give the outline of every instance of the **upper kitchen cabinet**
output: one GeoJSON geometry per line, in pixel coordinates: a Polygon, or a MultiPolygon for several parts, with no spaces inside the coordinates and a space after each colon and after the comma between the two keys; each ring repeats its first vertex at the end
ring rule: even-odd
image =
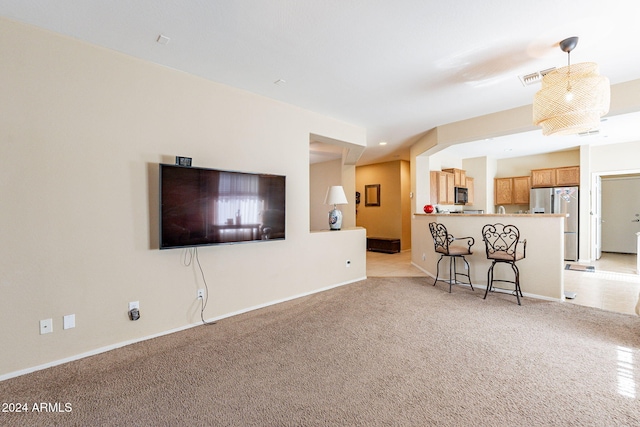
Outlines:
{"type": "Polygon", "coordinates": [[[578,186],[580,183],[580,170],[579,166],[575,166],[569,167],[556,168],[555,174],[556,182],[556,186],[578,186]]]}
{"type": "Polygon", "coordinates": [[[454,190],[455,184],[454,182],[455,178],[453,173],[442,171],[431,171],[430,173],[431,189],[431,203],[446,204],[455,204],[455,195],[454,190]]]}
{"type": "Polygon", "coordinates": [[[494,204],[499,205],[512,204],[513,196],[513,178],[494,178],[494,204]]]}
{"type": "Polygon", "coordinates": [[[472,205],[474,202],[474,178],[470,177],[466,177],[466,181],[467,195],[467,205],[472,205]]]}
{"type": "Polygon", "coordinates": [[[569,167],[553,168],[531,170],[531,176],[532,188],[565,186],[574,186],[579,185],[580,178],[579,166],[573,166],[569,167]]]}
{"type": "Polygon", "coordinates": [[[513,177],[513,204],[529,204],[529,201],[531,185],[530,176],[523,176],[521,177],[513,177]]]}
{"type": "Polygon", "coordinates": [[[548,169],[539,169],[531,171],[531,180],[532,188],[547,187],[553,187],[555,184],[555,169],[550,168],[548,169]]]}
{"type": "Polygon", "coordinates": [[[530,176],[524,176],[520,177],[516,177],[494,178],[494,205],[526,204],[529,204],[530,176]]]}
{"type": "Polygon", "coordinates": [[[452,173],[454,177],[454,186],[457,187],[467,187],[466,178],[466,174],[465,170],[458,169],[452,168],[448,168],[450,169],[444,169],[442,170],[443,172],[452,173]]]}

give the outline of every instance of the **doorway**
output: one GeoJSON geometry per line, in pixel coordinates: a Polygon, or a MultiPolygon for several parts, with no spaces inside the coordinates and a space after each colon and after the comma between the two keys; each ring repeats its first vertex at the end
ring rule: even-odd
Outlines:
{"type": "Polygon", "coordinates": [[[612,177],[601,177],[602,223],[602,251],[618,253],[637,254],[637,242],[636,233],[640,231],[640,185],[640,175],[623,175],[612,177]]]}
{"type": "Polygon", "coordinates": [[[637,238],[636,233],[640,232],[640,200],[637,196],[640,192],[640,171],[632,171],[621,173],[610,172],[597,174],[594,178],[593,188],[594,202],[592,209],[594,232],[592,236],[594,252],[594,260],[599,260],[603,252],[613,254],[627,254],[626,258],[634,257],[634,265],[637,265],[637,238]]]}

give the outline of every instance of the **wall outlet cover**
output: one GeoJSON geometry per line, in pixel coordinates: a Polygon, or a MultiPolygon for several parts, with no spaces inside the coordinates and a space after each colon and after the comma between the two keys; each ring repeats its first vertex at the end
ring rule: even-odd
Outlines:
{"type": "Polygon", "coordinates": [[[46,334],[51,333],[53,332],[53,328],[52,319],[42,319],[44,320],[40,320],[40,334],[46,334]]]}

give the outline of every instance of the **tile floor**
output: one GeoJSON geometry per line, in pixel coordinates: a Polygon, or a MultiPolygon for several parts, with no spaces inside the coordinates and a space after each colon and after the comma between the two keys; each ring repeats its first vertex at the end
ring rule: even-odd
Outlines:
{"type": "MultiPolygon", "coordinates": [[[[581,265],[591,265],[595,267],[595,272],[588,272],[565,270],[564,274],[565,286],[565,292],[576,292],[576,298],[565,300],[569,303],[594,307],[606,310],[630,314],[635,314],[635,309],[640,291],[640,275],[635,274],[636,255],[632,255],[609,253],[603,253],[602,258],[598,261],[587,264],[582,262],[581,265]]],[[[390,254],[367,251],[367,275],[373,277],[393,277],[426,276],[422,271],[411,265],[411,251],[405,251],[395,254],[390,254]]]]}
{"type": "Polygon", "coordinates": [[[600,308],[606,310],[630,314],[634,314],[640,291],[640,275],[636,274],[636,255],[609,253],[603,253],[600,260],[590,263],[580,263],[578,264],[595,266],[595,272],[585,272],[565,270],[565,291],[571,291],[577,294],[576,299],[566,301],[576,304],[600,308]]]}

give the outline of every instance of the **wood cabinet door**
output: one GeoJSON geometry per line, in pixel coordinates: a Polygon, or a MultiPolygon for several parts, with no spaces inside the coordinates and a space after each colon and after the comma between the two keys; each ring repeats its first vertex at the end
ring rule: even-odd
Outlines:
{"type": "Polygon", "coordinates": [[[453,185],[456,187],[465,187],[465,177],[466,173],[464,170],[453,168],[449,168],[447,169],[443,169],[442,172],[450,173],[453,174],[453,185]]]}
{"type": "Polygon", "coordinates": [[[465,183],[467,190],[468,195],[468,199],[467,204],[471,206],[474,202],[474,179],[471,177],[466,177],[466,181],[465,183]]]}
{"type": "Polygon", "coordinates": [[[580,181],[580,177],[579,166],[575,166],[573,167],[567,167],[559,168],[555,169],[555,180],[557,186],[575,186],[579,185],[580,181]]]}
{"type": "Polygon", "coordinates": [[[455,183],[454,178],[455,180],[454,174],[444,172],[443,175],[445,175],[446,179],[444,180],[446,183],[446,204],[454,204],[455,202],[455,183]]]}
{"type": "Polygon", "coordinates": [[[455,169],[453,170],[454,182],[454,186],[457,187],[462,185],[460,183],[461,179],[461,172],[459,169],[455,169]]]}
{"type": "Polygon", "coordinates": [[[435,205],[439,203],[438,196],[438,172],[436,171],[430,171],[430,204],[435,205]]]}
{"type": "Polygon", "coordinates": [[[526,176],[522,177],[513,177],[513,204],[529,204],[530,192],[531,185],[530,184],[530,177],[526,176]]]}
{"type": "Polygon", "coordinates": [[[430,171],[430,199],[432,204],[454,204],[455,197],[454,190],[454,174],[440,171],[430,171]]]}
{"type": "Polygon", "coordinates": [[[445,173],[443,172],[438,172],[438,203],[441,204],[448,204],[447,193],[447,177],[445,173]]]}
{"type": "Polygon", "coordinates": [[[555,186],[556,169],[551,168],[549,169],[539,169],[531,171],[531,188],[544,187],[551,187],[555,186]]]}
{"type": "Polygon", "coordinates": [[[512,204],[513,182],[513,178],[494,178],[494,205],[501,205],[512,204]]]}

